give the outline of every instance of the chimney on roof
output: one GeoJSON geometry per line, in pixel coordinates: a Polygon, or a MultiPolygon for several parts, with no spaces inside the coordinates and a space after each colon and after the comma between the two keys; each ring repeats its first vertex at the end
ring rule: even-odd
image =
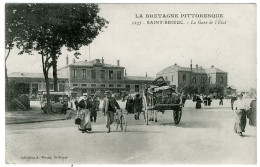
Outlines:
{"type": "Polygon", "coordinates": [[[120,60],[117,60],[117,65],[119,68],[120,64],[120,60]]]}
{"type": "Polygon", "coordinates": [[[198,73],[198,64],[196,64],[196,67],[198,73]]]}
{"type": "Polygon", "coordinates": [[[211,68],[214,68],[214,65],[211,65],[211,68]]]}
{"type": "Polygon", "coordinates": [[[69,63],[68,55],[67,53],[66,61],[66,65],[70,64],[69,63]]]}
{"type": "Polygon", "coordinates": [[[77,63],[76,62],[75,58],[73,58],[73,64],[77,63]]]}
{"type": "Polygon", "coordinates": [[[85,59],[85,62],[87,62],[87,59],[85,59]]]}
{"type": "Polygon", "coordinates": [[[192,59],[191,62],[190,67],[191,73],[192,71],[192,59]]]}
{"type": "Polygon", "coordinates": [[[102,56],[102,58],[101,63],[104,64],[104,60],[102,56]]]}
{"type": "Polygon", "coordinates": [[[177,64],[178,63],[173,64],[176,66],[177,64]]]}
{"type": "Polygon", "coordinates": [[[127,76],[127,73],[125,68],[125,76],[127,76]]]}
{"type": "Polygon", "coordinates": [[[147,71],[146,73],[146,78],[147,76],[147,71]]]}

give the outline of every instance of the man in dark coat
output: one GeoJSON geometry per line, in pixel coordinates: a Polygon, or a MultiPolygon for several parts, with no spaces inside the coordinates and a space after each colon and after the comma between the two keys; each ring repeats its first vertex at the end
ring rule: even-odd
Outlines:
{"type": "Polygon", "coordinates": [[[91,98],[90,96],[89,100],[91,104],[90,113],[90,119],[92,123],[94,121],[95,124],[97,118],[97,114],[98,106],[97,108],[98,103],[96,98],[93,93],[92,95],[91,93],[91,98]]]}
{"type": "Polygon", "coordinates": [[[210,96],[207,97],[208,106],[211,106],[211,103],[212,101],[210,96]]]}
{"type": "Polygon", "coordinates": [[[133,114],[134,112],[134,101],[132,96],[130,95],[129,95],[126,102],[126,106],[125,109],[127,110],[127,114],[130,113],[128,114],[133,114]]]}
{"type": "Polygon", "coordinates": [[[134,116],[136,120],[139,120],[139,116],[141,112],[142,108],[142,97],[141,99],[140,94],[136,94],[136,96],[134,100],[134,106],[135,116],[134,116]]]}
{"type": "Polygon", "coordinates": [[[116,100],[112,95],[110,91],[106,91],[105,93],[106,97],[104,98],[103,107],[103,111],[102,109],[103,114],[106,118],[106,126],[108,129],[108,131],[106,132],[110,133],[111,127],[109,126],[113,123],[114,119],[114,113],[116,112],[116,108],[119,109],[120,109],[120,107],[116,100]]]}
{"type": "Polygon", "coordinates": [[[222,96],[220,96],[220,100],[219,105],[223,105],[223,101],[224,97],[222,96]]]}
{"type": "Polygon", "coordinates": [[[202,100],[201,99],[199,96],[197,96],[196,101],[196,107],[194,108],[198,109],[202,108],[201,107],[202,100]]]}

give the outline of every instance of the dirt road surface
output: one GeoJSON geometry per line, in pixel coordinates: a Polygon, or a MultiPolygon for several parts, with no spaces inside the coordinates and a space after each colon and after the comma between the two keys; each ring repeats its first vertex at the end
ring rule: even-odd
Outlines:
{"type": "MultiPolygon", "coordinates": [[[[6,125],[6,163],[31,164],[256,164],[256,127],[247,125],[246,130],[243,137],[238,136],[233,130],[234,122],[234,117],[233,112],[230,108],[230,102],[226,100],[223,106],[219,106],[215,100],[211,106],[200,109],[195,109],[195,103],[188,101],[183,109],[183,113],[181,121],[178,125],[173,124],[172,111],[166,111],[164,114],[158,113],[158,122],[149,122],[148,126],[144,124],[143,117],[139,120],[135,120],[133,115],[127,115],[128,126],[126,133],[115,131],[115,127],[112,125],[112,132],[108,134],[105,127],[104,118],[100,111],[98,114],[98,122],[92,124],[93,132],[89,134],[78,131],[73,119],[62,121],[6,125]]],[[[124,103],[120,102],[120,106],[124,107],[124,103]]]]}

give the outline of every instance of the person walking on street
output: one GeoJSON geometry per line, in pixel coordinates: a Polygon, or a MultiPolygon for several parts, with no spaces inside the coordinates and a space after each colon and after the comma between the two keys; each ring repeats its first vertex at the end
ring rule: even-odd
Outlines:
{"type": "Polygon", "coordinates": [[[245,132],[246,122],[246,113],[250,108],[250,103],[245,99],[243,99],[243,95],[242,94],[238,96],[237,100],[235,100],[233,106],[233,110],[235,113],[235,122],[234,129],[235,133],[240,134],[238,135],[243,136],[242,132],[245,132]]]}
{"type": "Polygon", "coordinates": [[[196,101],[196,107],[194,108],[198,109],[202,108],[201,107],[202,100],[201,100],[200,96],[197,96],[196,101]]]}
{"type": "Polygon", "coordinates": [[[233,105],[235,100],[237,100],[237,98],[234,94],[231,98],[231,108],[233,111],[233,105]]]}
{"type": "Polygon", "coordinates": [[[136,120],[139,120],[139,118],[142,108],[142,97],[141,99],[140,94],[136,94],[136,96],[134,100],[134,108],[135,116],[134,116],[136,120]]]}
{"type": "Polygon", "coordinates": [[[251,101],[250,106],[251,109],[249,110],[247,114],[247,118],[249,119],[249,125],[252,126],[256,126],[256,119],[257,121],[256,112],[256,96],[255,99],[251,101]]]}
{"type": "Polygon", "coordinates": [[[92,129],[90,119],[90,113],[89,108],[91,107],[89,103],[87,102],[87,98],[85,97],[79,99],[78,108],[79,106],[78,114],[81,120],[81,122],[78,128],[82,133],[86,133],[85,132],[89,133],[92,129]]]}
{"type": "Polygon", "coordinates": [[[114,119],[114,113],[116,112],[116,108],[119,109],[120,109],[120,107],[117,102],[115,98],[113,97],[112,96],[110,91],[106,91],[105,93],[106,97],[104,98],[103,105],[103,115],[105,116],[106,124],[106,128],[109,130],[106,132],[110,133],[111,127],[109,126],[113,123],[114,119]]]}
{"type": "Polygon", "coordinates": [[[204,94],[203,99],[204,106],[207,106],[208,104],[207,96],[205,95],[204,94]]]}
{"type": "Polygon", "coordinates": [[[91,105],[90,112],[90,118],[91,122],[95,121],[93,122],[96,123],[97,116],[98,106],[97,108],[98,102],[95,96],[93,95],[95,94],[91,94],[91,97],[89,99],[90,102],[92,106],[91,105]]]}
{"type": "Polygon", "coordinates": [[[208,107],[209,106],[211,106],[211,103],[212,101],[210,96],[207,96],[208,107]]]}
{"type": "Polygon", "coordinates": [[[186,95],[185,97],[184,93],[182,93],[180,99],[181,97],[181,103],[183,104],[183,108],[184,107],[186,100],[186,95]]]}
{"type": "Polygon", "coordinates": [[[132,95],[129,94],[126,102],[126,107],[125,108],[127,112],[127,114],[133,114],[134,112],[134,100],[132,96],[132,95]]]}
{"type": "Polygon", "coordinates": [[[221,94],[220,99],[219,105],[223,105],[223,100],[224,98],[221,94]]]}

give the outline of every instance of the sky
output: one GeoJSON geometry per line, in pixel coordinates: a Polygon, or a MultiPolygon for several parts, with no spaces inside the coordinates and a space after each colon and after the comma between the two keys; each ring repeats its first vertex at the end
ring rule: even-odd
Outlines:
{"type": "MultiPolygon", "coordinates": [[[[132,76],[145,76],[146,72],[150,76],[155,77],[158,72],[169,66],[176,64],[187,68],[192,60],[194,68],[196,64],[204,68],[208,68],[212,65],[224,71],[228,72],[228,85],[233,85],[239,89],[245,89],[249,87],[256,87],[256,5],[252,4],[100,4],[100,16],[106,19],[109,23],[107,28],[103,30],[89,46],[82,47],[80,59],[75,61],[99,59],[104,58],[105,63],[116,65],[117,60],[120,60],[120,65],[126,68],[127,75],[132,76]],[[184,14],[222,14],[223,18],[184,18],[180,16],[184,14]],[[177,14],[179,18],[146,18],[146,14],[177,14]],[[184,24],[147,24],[147,20],[150,23],[153,21],[182,21],[184,24]],[[215,24],[215,21],[219,21],[226,24],[215,24]],[[136,18],[136,15],[140,16],[141,13],[144,18],[136,18]],[[137,22],[141,22],[141,25],[136,25],[137,22]],[[206,22],[208,24],[198,24],[199,23],[206,22]],[[214,24],[209,24],[210,20],[214,24]],[[190,24],[196,22],[197,24],[190,24]]],[[[36,54],[32,55],[17,55],[17,49],[13,49],[7,63],[8,73],[15,72],[42,72],[41,63],[41,56],[36,54]]],[[[70,63],[73,58],[73,53],[63,48],[61,56],[59,58],[58,69],[66,65],[66,57],[68,54],[70,63]]]]}

